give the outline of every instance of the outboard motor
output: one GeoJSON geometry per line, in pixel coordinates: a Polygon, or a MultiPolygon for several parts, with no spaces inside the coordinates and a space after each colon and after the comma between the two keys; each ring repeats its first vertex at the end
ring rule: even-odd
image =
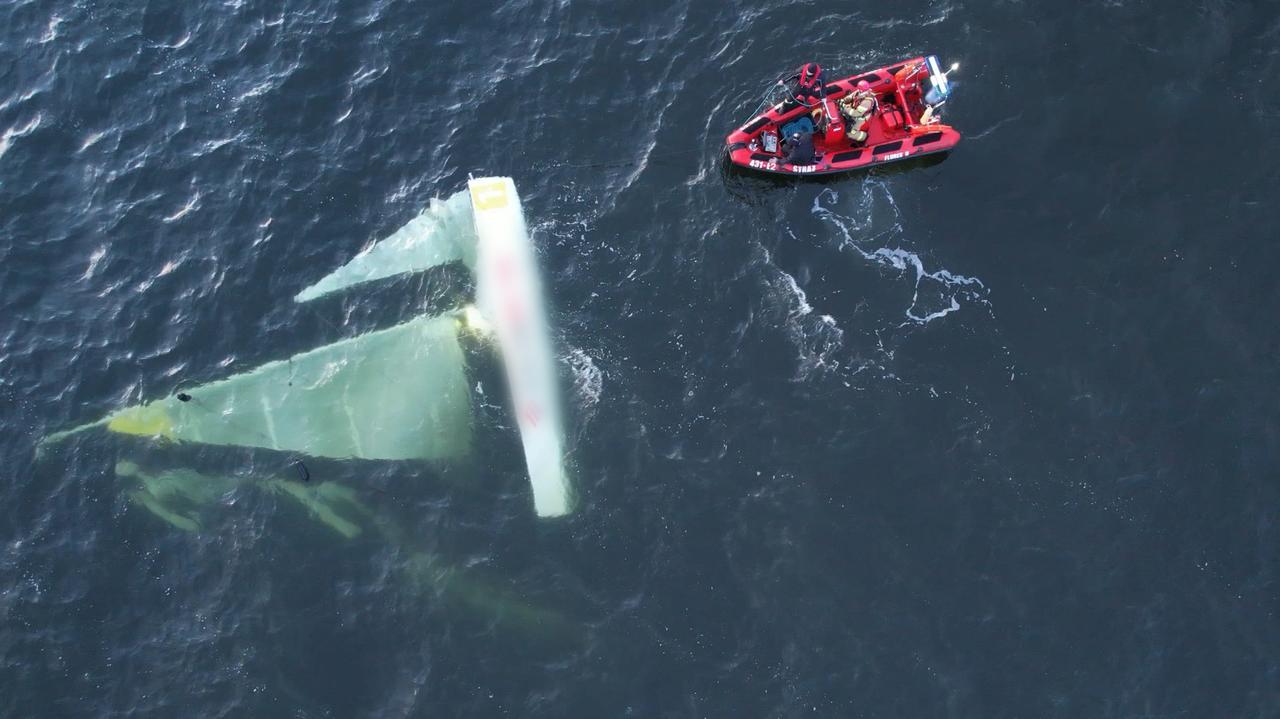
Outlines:
{"type": "Polygon", "coordinates": [[[932,106],[940,105],[949,98],[951,88],[947,76],[948,72],[957,69],[958,64],[953,65],[947,73],[941,70],[937,57],[931,55],[926,58],[926,65],[928,72],[929,88],[924,96],[925,103],[932,106]]]}

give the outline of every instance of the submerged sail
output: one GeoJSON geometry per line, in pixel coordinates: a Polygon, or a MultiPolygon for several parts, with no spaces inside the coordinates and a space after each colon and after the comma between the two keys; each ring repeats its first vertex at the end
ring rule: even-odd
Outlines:
{"type": "Polygon", "coordinates": [[[266,492],[305,510],[309,517],[347,540],[370,534],[403,557],[398,566],[410,587],[428,591],[453,606],[527,635],[574,640],[581,636],[582,626],[558,610],[536,603],[496,577],[487,576],[470,567],[449,564],[443,557],[422,548],[415,529],[403,526],[390,517],[380,515],[362,501],[354,488],[332,481],[313,483],[260,475],[210,475],[183,468],[148,470],[126,459],[116,464],[116,473],[130,502],[171,526],[185,532],[203,532],[206,528],[202,520],[236,505],[227,498],[244,489],[266,492]]]}
{"type": "Polygon", "coordinates": [[[404,273],[420,271],[451,262],[461,261],[469,266],[474,264],[475,236],[467,193],[459,192],[445,201],[433,200],[430,208],[390,236],[380,241],[344,265],[296,295],[294,301],[305,302],[351,286],[404,273]]]}
{"type": "Polygon", "coordinates": [[[347,539],[351,539],[362,534],[361,520],[370,513],[350,487],[331,481],[314,484],[272,477],[206,475],[187,468],[174,468],[154,472],[144,471],[134,462],[123,460],[116,464],[116,478],[135,485],[125,493],[133,503],[144,508],[167,523],[183,531],[194,532],[204,529],[198,517],[208,507],[221,505],[225,497],[243,486],[255,486],[291,499],[308,510],[310,516],[347,539]]]}
{"type": "Polygon", "coordinates": [[[462,352],[457,340],[457,320],[452,316],[417,319],[391,328],[340,341],[222,380],[186,390],[181,394],[119,411],[90,426],[104,424],[109,431],[210,444],[261,447],[325,457],[391,460],[421,459],[438,460],[462,457],[470,450],[471,408],[462,352]]]}
{"type": "MultiPolygon", "coordinates": [[[[414,320],[393,328],[344,340],[161,400],[120,410],[94,423],[47,437],[42,446],[99,425],[115,432],[218,445],[261,447],[326,457],[383,460],[444,460],[460,458],[469,451],[471,435],[470,397],[454,315],[414,320]]],[[[470,307],[461,315],[476,324],[489,324],[501,352],[531,482],[535,511],[542,517],[564,516],[573,510],[572,488],[565,461],[564,430],[556,365],[537,258],[514,183],[504,176],[469,180],[468,190],[432,204],[426,212],[294,297],[300,303],[362,283],[459,261],[475,272],[478,312],[470,307]]],[[[157,503],[154,495],[137,497],[139,502],[157,503]]]]}

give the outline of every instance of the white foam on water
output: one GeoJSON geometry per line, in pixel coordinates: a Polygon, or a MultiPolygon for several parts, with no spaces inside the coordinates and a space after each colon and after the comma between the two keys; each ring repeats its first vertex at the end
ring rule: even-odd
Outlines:
{"type": "Polygon", "coordinates": [[[176,222],[191,212],[199,208],[201,194],[197,189],[184,205],[172,214],[162,218],[162,222],[171,223],[176,222]]]}
{"type": "Polygon", "coordinates": [[[812,307],[808,302],[807,295],[799,285],[794,276],[779,268],[778,271],[794,299],[795,305],[795,309],[791,313],[791,317],[799,317],[807,315],[812,312],[812,307]]]}
{"type": "Polygon", "coordinates": [[[54,14],[46,26],[45,31],[38,40],[38,44],[46,44],[52,41],[58,37],[58,27],[64,20],[61,16],[54,14]]]}
{"type": "Polygon", "coordinates": [[[93,146],[107,134],[106,132],[93,132],[86,137],[83,141],[77,152],[81,152],[93,146]]]}
{"type": "Polygon", "coordinates": [[[813,214],[834,226],[841,235],[840,249],[851,249],[869,262],[901,272],[910,272],[914,275],[912,301],[903,311],[907,323],[926,324],[962,309],[962,300],[986,304],[986,286],[979,278],[956,274],[945,268],[929,271],[919,254],[899,246],[868,247],[891,237],[902,238],[901,214],[889,191],[880,182],[868,181],[863,184],[863,204],[868,208],[864,217],[842,215],[831,208],[839,201],[839,194],[831,188],[825,189],[815,198],[811,210],[813,214]],[[921,290],[929,283],[937,283],[934,288],[941,298],[941,305],[922,308],[921,290]],[[878,208],[884,208],[892,217],[892,224],[884,230],[868,235],[870,228],[876,225],[875,220],[878,208]]]}
{"type": "Polygon", "coordinates": [[[581,411],[588,412],[598,404],[603,388],[603,374],[590,355],[581,349],[575,348],[562,360],[570,367],[573,379],[572,392],[581,411]]]}
{"type": "Polygon", "coordinates": [[[43,119],[43,114],[37,113],[29,120],[25,124],[15,125],[7,129],[0,137],[0,158],[4,155],[11,146],[14,140],[28,135],[40,126],[43,119]]]}
{"type": "Polygon", "coordinates": [[[100,261],[104,258],[109,248],[104,244],[95,249],[90,255],[87,267],[81,278],[83,281],[92,278],[100,261]]]}
{"type": "MultiPolygon", "coordinates": [[[[824,188],[813,201],[811,213],[838,231],[833,243],[840,252],[852,251],[851,257],[879,268],[889,283],[911,282],[911,297],[901,309],[864,307],[861,303],[854,313],[871,312],[868,318],[841,317],[821,311],[796,277],[773,263],[768,249],[760,248],[767,271],[771,308],[783,314],[777,317],[799,352],[796,381],[805,381],[817,374],[840,376],[849,387],[854,377],[871,369],[870,376],[898,383],[905,381],[893,372],[898,337],[975,305],[990,308],[987,287],[980,278],[963,275],[942,267],[929,267],[928,256],[911,249],[903,225],[903,214],[884,181],[869,178],[859,185],[855,195],[843,199],[835,189],[824,188]],[[847,347],[846,338],[851,330],[854,334],[847,347]]],[[[795,243],[814,242],[787,228],[783,230],[795,243]]]]}
{"type": "Polygon", "coordinates": [[[808,299],[807,295],[794,276],[773,264],[770,253],[761,247],[765,262],[774,274],[773,284],[776,295],[782,297],[782,304],[786,309],[785,326],[799,350],[799,365],[796,379],[803,379],[816,370],[837,370],[843,365],[837,354],[843,343],[844,333],[833,316],[826,314],[814,315],[814,309],[808,299]]]}

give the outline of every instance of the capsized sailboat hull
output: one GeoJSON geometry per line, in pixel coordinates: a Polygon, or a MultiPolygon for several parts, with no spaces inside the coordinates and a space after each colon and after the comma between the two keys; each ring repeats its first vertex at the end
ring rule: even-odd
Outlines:
{"type": "Polygon", "coordinates": [[[519,196],[510,177],[473,178],[469,183],[477,240],[477,306],[493,326],[502,353],[515,416],[517,420],[533,492],[536,513],[543,517],[563,516],[572,510],[572,498],[563,449],[564,436],[555,360],[552,349],[546,309],[534,249],[527,230],[519,196]]]}

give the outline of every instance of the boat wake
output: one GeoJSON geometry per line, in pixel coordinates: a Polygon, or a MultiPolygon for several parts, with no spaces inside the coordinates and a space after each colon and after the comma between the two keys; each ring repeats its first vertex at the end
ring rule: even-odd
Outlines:
{"type": "MultiPolygon", "coordinates": [[[[895,368],[894,354],[905,338],[924,327],[975,305],[990,309],[987,286],[979,278],[960,274],[943,267],[932,267],[928,257],[910,248],[898,206],[884,183],[870,178],[862,183],[860,194],[845,198],[832,188],[823,189],[812,202],[811,214],[836,233],[830,247],[876,268],[881,276],[893,283],[910,282],[909,300],[901,307],[879,298],[896,295],[867,293],[850,312],[814,306],[825,304],[821,299],[811,299],[799,279],[776,264],[766,249],[764,261],[771,269],[771,294],[782,299],[786,314],[782,321],[799,353],[796,380],[802,381],[816,374],[839,377],[852,387],[852,377],[867,372],[871,376],[902,381],[895,368]]],[[[791,241],[802,242],[795,231],[788,229],[791,241]]],[[[818,242],[829,233],[819,231],[818,242]]]]}
{"type": "Polygon", "coordinates": [[[561,358],[561,362],[567,365],[571,372],[572,380],[572,389],[571,393],[578,411],[579,421],[585,423],[593,414],[600,400],[603,389],[603,373],[590,355],[580,348],[573,348],[568,355],[561,358]]]}
{"type": "Polygon", "coordinates": [[[846,361],[839,356],[843,344],[844,332],[831,314],[815,314],[806,294],[794,276],[775,265],[766,249],[765,254],[765,263],[772,265],[777,274],[772,283],[775,294],[789,298],[786,325],[793,342],[797,345],[800,353],[796,379],[802,379],[815,372],[840,371],[846,361]]]}
{"type": "Polygon", "coordinates": [[[904,324],[926,324],[960,310],[963,303],[975,303],[989,306],[987,299],[988,289],[979,278],[960,275],[943,268],[929,271],[920,255],[901,246],[904,234],[900,212],[887,188],[877,181],[868,181],[862,184],[863,193],[859,204],[863,217],[844,215],[836,210],[840,195],[833,189],[824,189],[814,200],[811,211],[816,216],[834,227],[841,237],[840,249],[853,251],[867,261],[910,276],[913,283],[913,292],[910,304],[903,310],[904,324]],[[885,224],[878,220],[880,214],[889,214],[891,222],[886,229],[869,235],[870,228],[885,224]]]}

